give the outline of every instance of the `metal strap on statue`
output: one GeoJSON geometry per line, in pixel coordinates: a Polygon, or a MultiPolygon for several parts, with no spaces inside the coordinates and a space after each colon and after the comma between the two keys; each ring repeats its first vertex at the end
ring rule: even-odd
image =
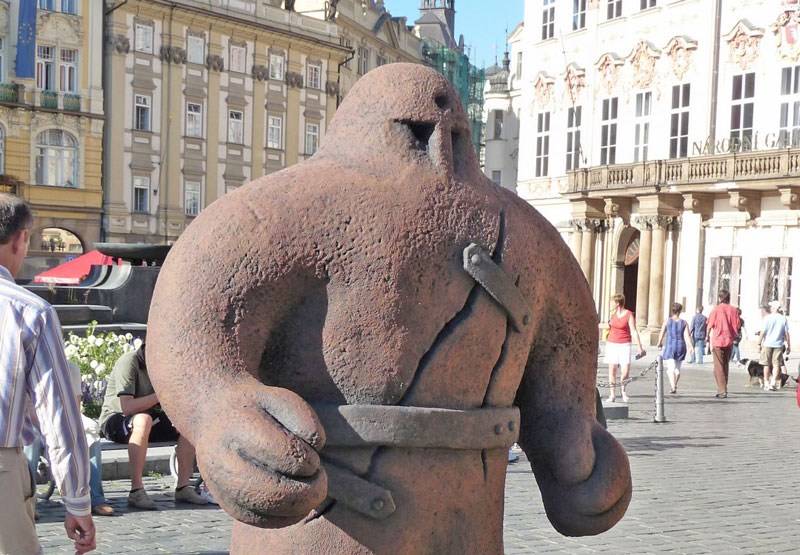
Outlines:
{"type": "MultiPolygon", "coordinates": [[[[520,422],[519,408],[514,407],[488,407],[462,410],[438,408],[383,405],[333,405],[322,404],[312,406],[325,429],[327,447],[389,447],[430,449],[475,450],[507,448],[518,440],[520,422]]],[[[471,244],[464,251],[464,268],[491,296],[505,312],[512,328],[518,332],[531,322],[526,301],[511,278],[477,244],[471,244]]],[[[324,458],[323,463],[329,478],[328,496],[364,516],[380,520],[386,518],[397,509],[390,491],[324,458]]]]}

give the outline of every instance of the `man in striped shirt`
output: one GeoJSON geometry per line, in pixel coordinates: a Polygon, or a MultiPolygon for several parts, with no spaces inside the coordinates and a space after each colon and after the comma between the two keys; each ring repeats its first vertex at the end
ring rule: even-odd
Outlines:
{"type": "Polygon", "coordinates": [[[33,219],[29,206],[16,196],[0,193],[0,553],[41,553],[34,525],[34,486],[22,448],[25,442],[26,412],[30,404],[35,411],[47,448],[52,472],[67,510],[65,525],[68,537],[74,540],[77,553],[84,553],[95,549],[95,529],[90,513],[89,474],[89,458],[78,406],[63,349],[61,327],[55,311],[46,301],[16,285],[13,277],[19,273],[28,250],[33,219]]]}

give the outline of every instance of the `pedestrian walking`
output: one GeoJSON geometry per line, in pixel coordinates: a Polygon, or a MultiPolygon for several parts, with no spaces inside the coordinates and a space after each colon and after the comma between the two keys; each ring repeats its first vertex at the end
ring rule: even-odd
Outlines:
{"type": "Polygon", "coordinates": [[[707,328],[705,340],[708,343],[710,335],[714,366],[714,374],[718,390],[715,398],[727,398],[727,387],[729,371],[729,365],[734,339],[738,333],[739,323],[738,310],[730,304],[730,293],[726,290],[721,290],[718,295],[718,303],[711,312],[707,320],[707,328]]]}
{"type": "Polygon", "coordinates": [[[703,355],[706,348],[706,344],[705,340],[707,328],[707,320],[703,313],[704,307],[700,304],[696,309],[696,313],[691,322],[690,329],[690,333],[692,340],[692,344],[694,348],[694,353],[690,356],[689,363],[694,363],[703,364],[703,355]]]}
{"type": "Polygon", "coordinates": [[[90,512],[89,455],[76,397],[80,392],[74,390],[62,345],[62,331],[55,309],[39,297],[16,285],[14,278],[19,273],[28,250],[33,217],[29,207],[21,198],[0,193],[0,342],[0,440],[0,553],[41,553],[34,522],[35,488],[22,447],[32,440],[32,428],[25,424],[25,412],[33,406],[47,447],[53,478],[58,486],[66,509],[65,528],[78,554],[95,549],[95,529],[90,512]]]}
{"type": "Polygon", "coordinates": [[[683,308],[680,303],[675,302],[671,305],[670,316],[662,326],[658,341],[658,348],[663,348],[662,356],[671,387],[670,394],[677,394],[677,387],[680,377],[681,365],[688,351],[693,354],[694,350],[689,332],[689,327],[686,321],[680,318],[683,308]]]}
{"type": "MultiPolygon", "coordinates": [[[[606,342],[604,362],[609,364],[609,381],[613,384],[616,380],[618,369],[621,369],[621,380],[626,380],[629,376],[631,360],[631,348],[632,340],[635,336],[639,355],[643,356],[644,352],[638,330],[636,326],[634,313],[625,308],[625,296],[621,294],[612,296],[612,313],[608,323],[609,333],[606,342]]],[[[622,384],[621,389],[621,397],[624,402],[629,402],[629,397],[626,391],[626,385],[622,384]]],[[[608,402],[614,402],[616,398],[615,386],[611,385],[608,402]]]]}
{"type": "Polygon", "coordinates": [[[747,335],[745,327],[745,322],[742,316],[742,312],[741,308],[737,308],[740,323],[738,331],[733,343],[733,347],[731,355],[731,362],[740,362],[741,359],[739,345],[743,338],[746,339],[747,335]]]}
{"type": "Polygon", "coordinates": [[[766,316],[762,322],[762,328],[759,338],[759,350],[761,354],[761,363],[764,367],[764,390],[777,390],[776,381],[784,364],[783,353],[789,354],[791,350],[788,322],[785,316],[779,312],[780,304],[777,300],[769,303],[770,314],[766,316]]]}

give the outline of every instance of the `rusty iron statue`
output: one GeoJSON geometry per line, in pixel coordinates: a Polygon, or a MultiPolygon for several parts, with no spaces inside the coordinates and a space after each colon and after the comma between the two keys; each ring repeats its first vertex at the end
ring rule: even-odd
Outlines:
{"type": "Polygon", "coordinates": [[[586,280],[558,232],[526,202],[489,181],[479,170],[462,101],[444,77],[419,65],[395,64],[375,69],[356,83],[332,121],[322,149],[307,162],[259,179],[219,199],[200,214],[173,247],[159,276],[149,316],[148,351],[153,384],[173,422],[196,445],[199,466],[217,500],[234,518],[232,553],[394,554],[399,553],[502,553],[504,486],[508,448],[517,438],[532,464],[549,519],[565,535],[599,534],[621,519],[632,496],[629,463],[623,448],[595,419],[596,313],[586,280]]]}

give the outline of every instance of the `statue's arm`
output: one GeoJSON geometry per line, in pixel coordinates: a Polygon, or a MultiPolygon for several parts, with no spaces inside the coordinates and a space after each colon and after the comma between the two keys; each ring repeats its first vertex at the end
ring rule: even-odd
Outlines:
{"type": "Polygon", "coordinates": [[[293,224],[281,210],[261,211],[262,205],[242,191],[222,198],[200,215],[171,250],[159,277],[149,314],[147,355],[149,372],[163,407],[181,432],[196,446],[200,468],[220,504],[240,521],[262,526],[281,526],[299,520],[325,499],[328,481],[317,456],[325,441],[324,431],[311,407],[291,390],[267,386],[257,379],[261,358],[269,333],[301,294],[320,280],[312,263],[296,252],[306,247],[291,239],[293,224]]]}
{"type": "Polygon", "coordinates": [[[595,383],[598,339],[596,311],[586,282],[576,262],[565,246],[556,258],[561,261],[557,272],[551,271],[539,285],[537,292],[547,299],[539,321],[515,403],[521,410],[520,444],[529,458],[542,494],[548,516],[555,528],[565,535],[588,535],[600,533],[610,528],[622,517],[630,500],[631,482],[628,460],[623,448],[596,420],[596,402],[595,383]]]}

